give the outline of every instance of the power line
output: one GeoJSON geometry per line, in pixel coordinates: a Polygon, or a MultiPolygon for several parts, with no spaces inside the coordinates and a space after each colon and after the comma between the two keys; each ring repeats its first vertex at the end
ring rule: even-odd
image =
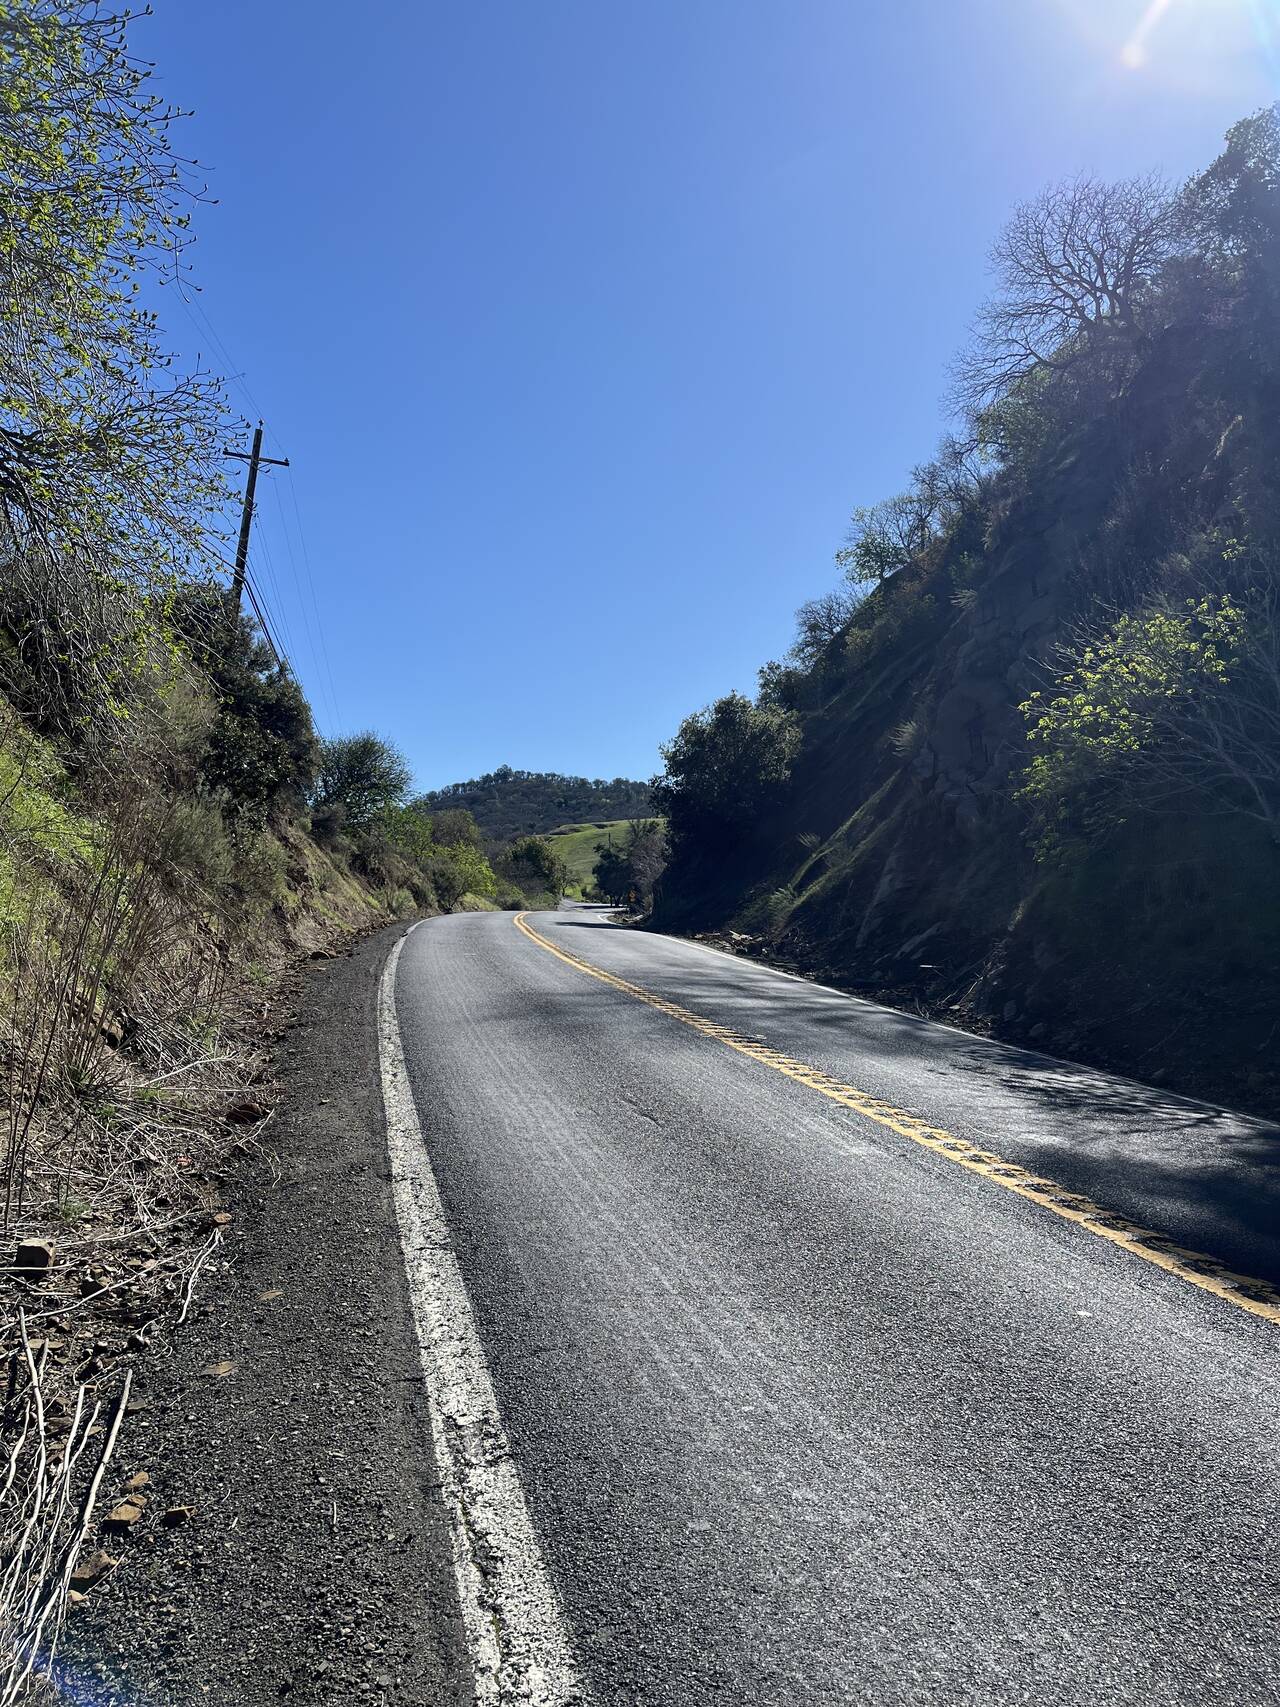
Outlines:
{"type": "MultiPolygon", "coordinates": [[[[322,688],[326,691],[335,729],[340,722],[336,689],[325,638],[325,630],[316,595],[314,576],[295,483],[291,472],[289,487],[307,595],[304,599],[297,571],[283,503],[275,487],[277,505],[309,648],[323,672],[322,688]],[[315,623],[315,638],[313,642],[307,607],[308,600],[315,623]]],[[[180,286],[179,300],[196,333],[207,337],[227,368],[227,378],[239,391],[261,423],[265,414],[247,384],[239,367],[203,305],[194,294],[189,299],[180,286]]],[[[274,431],[268,427],[266,433],[276,447],[283,449],[274,431]]],[[[261,459],[289,467],[287,458],[269,459],[261,459]]],[[[282,614],[285,601],[277,590],[276,603],[282,614]]]]}
{"type": "MultiPolygon", "coordinates": [[[[322,690],[327,688],[328,710],[332,720],[332,727],[336,730],[339,722],[326,653],[323,644],[323,631],[317,609],[315,613],[315,631],[313,635],[311,615],[303,598],[298,566],[278,484],[273,481],[271,487],[277,506],[292,579],[308,645],[313,657],[323,662],[326,681],[321,682],[322,690]]],[[[315,606],[314,589],[311,588],[311,605],[315,606]]]]}
{"type": "Polygon", "coordinates": [[[275,658],[277,666],[282,672],[285,668],[285,662],[268,625],[265,613],[251,582],[246,575],[244,586],[260,627],[275,658]]]}

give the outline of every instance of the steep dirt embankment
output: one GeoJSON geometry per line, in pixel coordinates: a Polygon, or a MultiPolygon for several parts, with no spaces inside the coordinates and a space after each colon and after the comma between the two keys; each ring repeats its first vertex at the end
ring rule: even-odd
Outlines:
{"type": "Polygon", "coordinates": [[[823,663],[806,684],[802,752],[785,799],[746,865],[688,866],[669,880],[656,921],[667,928],[745,932],[736,944],[843,985],[1018,1041],[1271,1113],[1280,1105],[1275,999],[1280,983],[1280,911],[1271,903],[1280,871],[1275,849],[1245,821],[1210,815],[1142,817],[1058,864],[1038,864],[1029,849],[1027,814],[1014,796],[1028,752],[1021,702],[1045,683],[1052,658],[1085,610],[1122,607],[1195,534],[1232,525],[1231,494],[1259,468],[1258,438],[1187,409],[1187,374],[1157,365],[1121,418],[1081,433],[1044,471],[1034,490],[989,509],[977,539],[955,540],[936,562],[904,572],[875,596],[889,614],[823,663]]]}

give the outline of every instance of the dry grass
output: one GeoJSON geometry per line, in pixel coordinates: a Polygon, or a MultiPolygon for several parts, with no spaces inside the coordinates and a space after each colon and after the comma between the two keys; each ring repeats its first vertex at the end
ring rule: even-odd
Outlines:
{"type": "Polygon", "coordinates": [[[13,908],[2,946],[4,1101],[0,1129],[0,1367],[8,1369],[8,1395],[0,1422],[0,1612],[0,1707],[30,1696],[51,1662],[77,1557],[90,1530],[94,1502],[118,1435],[134,1359],[186,1319],[199,1273],[215,1258],[222,1235],[221,1186],[229,1158],[254,1146],[267,1117],[246,1088],[262,1074],[260,1064],[228,1025],[225,969],[236,953],[225,923],[166,860],[164,816],[140,792],[97,819],[94,845],[80,858],[24,868],[21,906],[13,908]]]}
{"type": "Polygon", "coordinates": [[[91,1399],[84,1387],[78,1387],[69,1417],[49,1399],[49,1350],[46,1342],[37,1354],[24,1322],[19,1322],[19,1346],[10,1354],[6,1398],[0,1426],[5,1448],[0,1477],[0,1501],[8,1522],[0,1553],[0,1707],[39,1697],[40,1682],[56,1655],[76,1566],[89,1533],[100,1490],[117,1443],[131,1385],[131,1371],[126,1370],[109,1399],[91,1399]]]}

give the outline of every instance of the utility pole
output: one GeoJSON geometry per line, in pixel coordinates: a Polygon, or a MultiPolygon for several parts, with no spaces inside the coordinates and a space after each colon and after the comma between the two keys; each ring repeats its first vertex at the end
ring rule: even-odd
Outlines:
{"type": "Polygon", "coordinates": [[[247,567],[248,551],[258,469],[261,464],[289,467],[289,459],[275,459],[262,456],[263,423],[260,419],[254,433],[251,451],[247,453],[233,451],[226,453],[231,457],[248,462],[249,466],[244,497],[231,594],[231,601],[237,615],[241,606],[247,567]]]}

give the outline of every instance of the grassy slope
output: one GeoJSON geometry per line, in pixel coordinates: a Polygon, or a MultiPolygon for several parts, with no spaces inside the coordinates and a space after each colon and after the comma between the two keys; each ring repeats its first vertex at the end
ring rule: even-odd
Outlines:
{"type": "Polygon", "coordinates": [[[547,839],[552,842],[559,857],[565,861],[572,883],[589,884],[593,881],[593,868],[598,855],[598,845],[607,842],[611,835],[615,844],[619,844],[624,836],[628,819],[565,825],[549,833],[547,839]]]}

